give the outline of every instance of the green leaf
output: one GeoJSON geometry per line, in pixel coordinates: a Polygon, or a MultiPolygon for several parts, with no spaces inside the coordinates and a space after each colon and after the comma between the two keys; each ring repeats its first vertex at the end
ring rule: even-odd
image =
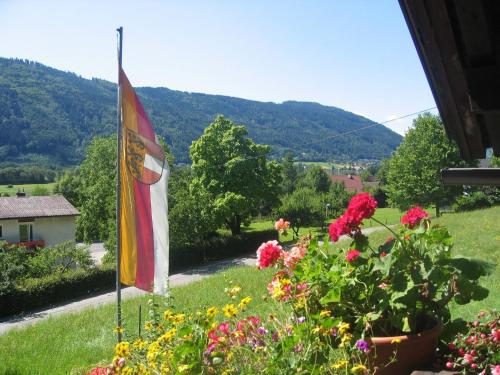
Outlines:
{"type": "Polygon", "coordinates": [[[319,300],[322,305],[326,305],[333,302],[339,302],[341,297],[341,290],[338,288],[331,288],[324,297],[319,300]]]}
{"type": "Polygon", "coordinates": [[[402,327],[403,332],[410,332],[411,330],[408,317],[404,317],[403,320],[403,329],[402,327]]]}

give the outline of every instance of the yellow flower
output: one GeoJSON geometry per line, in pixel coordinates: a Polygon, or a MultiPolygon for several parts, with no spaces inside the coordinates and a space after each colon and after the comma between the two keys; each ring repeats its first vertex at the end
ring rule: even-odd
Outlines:
{"type": "Polygon", "coordinates": [[[168,309],[164,311],[163,315],[163,319],[165,320],[169,320],[173,315],[173,311],[170,309],[168,309]]]}
{"type": "Polygon", "coordinates": [[[115,347],[115,352],[116,356],[121,357],[127,357],[130,352],[130,343],[126,341],[118,343],[115,347]]]}
{"type": "Polygon", "coordinates": [[[246,297],[242,299],[238,305],[238,307],[240,310],[244,310],[247,306],[252,300],[252,298],[250,297],[246,297]]]}
{"type": "Polygon", "coordinates": [[[162,375],[164,374],[168,374],[172,372],[171,371],[170,368],[169,368],[167,363],[162,363],[161,368],[160,366],[160,371],[162,375]]]}
{"type": "Polygon", "coordinates": [[[224,315],[229,318],[237,314],[238,312],[237,308],[233,305],[235,304],[228,304],[224,306],[222,310],[223,310],[224,315]]]}
{"type": "Polygon", "coordinates": [[[206,315],[208,318],[212,318],[215,317],[218,313],[218,309],[215,307],[211,307],[206,310],[206,315]]]}
{"type": "Polygon", "coordinates": [[[342,322],[343,323],[340,323],[338,332],[339,332],[340,335],[344,335],[350,328],[350,325],[351,324],[342,322]]]}
{"type": "Polygon", "coordinates": [[[117,326],[114,328],[114,332],[118,334],[120,334],[124,332],[123,327],[119,326],[117,326]]]}
{"type": "Polygon", "coordinates": [[[146,357],[150,366],[156,368],[157,364],[156,363],[156,359],[161,350],[160,344],[156,341],[149,345],[146,357]]]}
{"type": "Polygon", "coordinates": [[[320,313],[320,318],[330,317],[331,315],[331,311],[327,310],[322,310],[320,313]]]}
{"type": "Polygon", "coordinates": [[[282,298],[281,297],[285,296],[285,292],[278,286],[276,286],[273,288],[273,292],[272,296],[273,298],[278,300],[282,298]]]}
{"type": "Polygon", "coordinates": [[[170,318],[170,321],[175,324],[178,324],[183,322],[185,318],[185,314],[176,314],[170,318]]]}
{"type": "Polygon", "coordinates": [[[360,364],[359,364],[352,367],[351,372],[353,374],[367,374],[367,369],[364,365],[360,364]]]}
{"type": "Polygon", "coordinates": [[[225,288],[225,291],[229,297],[235,299],[237,295],[240,291],[241,293],[241,287],[239,286],[235,286],[231,288],[225,288]]]}
{"type": "Polygon", "coordinates": [[[226,356],[226,360],[229,362],[234,358],[234,354],[230,351],[229,351],[226,356]]]}
{"type": "Polygon", "coordinates": [[[153,327],[153,326],[152,322],[148,321],[147,321],[144,326],[144,327],[146,331],[150,331],[153,327]]]}
{"type": "Polygon", "coordinates": [[[158,340],[158,341],[163,342],[167,342],[171,340],[175,335],[177,332],[176,328],[173,328],[171,329],[161,336],[160,337],[158,340]]]}
{"type": "Polygon", "coordinates": [[[132,345],[134,349],[139,350],[143,350],[147,345],[147,343],[143,340],[139,338],[140,339],[135,340],[132,345]]]}
{"type": "Polygon", "coordinates": [[[395,344],[393,343],[397,344],[401,343],[401,339],[397,338],[396,338],[392,340],[391,339],[391,344],[395,344]]]}
{"type": "Polygon", "coordinates": [[[291,285],[291,280],[288,278],[283,278],[280,280],[280,284],[283,286],[291,285]]]}
{"type": "Polygon", "coordinates": [[[348,343],[350,342],[352,338],[352,334],[348,333],[345,333],[341,338],[341,342],[339,346],[340,347],[344,347],[346,343],[348,343]]]}
{"type": "Polygon", "coordinates": [[[305,298],[301,297],[302,298],[298,298],[296,302],[294,304],[295,309],[300,309],[304,307],[305,305],[305,298]]]}
{"type": "Polygon", "coordinates": [[[348,364],[348,361],[344,360],[341,360],[335,363],[331,366],[333,369],[337,369],[346,368],[348,364]]]}
{"type": "Polygon", "coordinates": [[[189,365],[186,365],[183,364],[179,365],[177,369],[179,373],[183,373],[189,370],[189,365]]]}
{"type": "Polygon", "coordinates": [[[321,329],[321,327],[317,326],[310,331],[314,334],[315,334],[319,333],[321,329]]]}

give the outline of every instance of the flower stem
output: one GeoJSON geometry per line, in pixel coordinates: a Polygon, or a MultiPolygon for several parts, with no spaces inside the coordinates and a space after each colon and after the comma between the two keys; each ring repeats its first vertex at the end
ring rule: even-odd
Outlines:
{"type": "Polygon", "coordinates": [[[387,229],[401,242],[402,242],[401,239],[398,234],[394,231],[388,226],[382,222],[377,219],[376,220],[373,216],[371,219],[378,223],[387,229]]]}

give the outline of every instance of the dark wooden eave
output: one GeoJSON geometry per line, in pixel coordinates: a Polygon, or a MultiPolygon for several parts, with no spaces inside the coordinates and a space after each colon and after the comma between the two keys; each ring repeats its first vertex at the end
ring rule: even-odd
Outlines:
{"type": "Polygon", "coordinates": [[[398,0],[404,15],[449,137],[456,141],[465,160],[484,158],[486,149],[491,147],[496,156],[500,156],[500,1],[496,0],[398,0]]]}

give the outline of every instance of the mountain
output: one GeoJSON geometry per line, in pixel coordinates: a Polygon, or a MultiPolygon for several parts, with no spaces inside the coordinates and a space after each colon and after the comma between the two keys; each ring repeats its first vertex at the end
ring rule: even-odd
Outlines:
{"type": "MultiPolygon", "coordinates": [[[[325,106],[315,103],[288,101],[280,104],[248,100],[225,96],[184,92],[161,88],[142,87],[136,90],[158,134],[162,135],[172,149],[177,162],[189,163],[189,145],[202,134],[205,127],[211,123],[217,114],[222,114],[236,123],[246,125],[250,136],[255,142],[270,144],[272,148],[272,157],[280,157],[285,150],[292,150],[300,160],[341,160],[380,159],[389,156],[401,141],[401,136],[387,128],[370,120],[338,108],[325,106]],[[373,127],[346,135],[337,136],[342,133],[354,131],[372,125],[373,127]]],[[[0,164],[29,164],[53,166],[68,166],[77,164],[83,159],[85,147],[93,137],[112,134],[116,129],[116,84],[98,79],[85,79],[75,74],[54,69],[35,62],[25,60],[0,58],[0,164]]]]}

